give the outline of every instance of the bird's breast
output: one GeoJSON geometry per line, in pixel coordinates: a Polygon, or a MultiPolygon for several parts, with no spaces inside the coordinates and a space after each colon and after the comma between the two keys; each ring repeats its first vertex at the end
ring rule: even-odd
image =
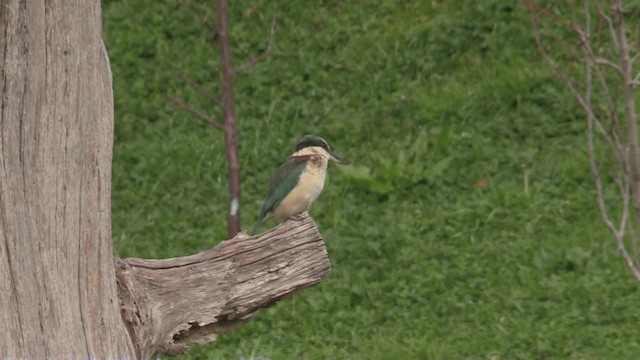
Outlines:
{"type": "Polygon", "coordinates": [[[322,191],[324,186],[326,175],[326,162],[323,166],[310,166],[301,174],[298,186],[306,195],[310,203],[316,200],[322,191]]]}
{"type": "Polygon", "coordinates": [[[284,199],[275,211],[274,215],[282,220],[307,210],[310,206],[319,196],[323,189],[326,176],[326,161],[316,166],[308,166],[301,174],[298,183],[284,199]]]}

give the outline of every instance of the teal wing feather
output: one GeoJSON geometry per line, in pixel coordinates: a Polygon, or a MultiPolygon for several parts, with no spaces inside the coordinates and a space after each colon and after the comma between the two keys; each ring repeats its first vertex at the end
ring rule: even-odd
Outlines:
{"type": "Polygon", "coordinates": [[[271,211],[275,209],[296,185],[298,183],[300,176],[304,170],[308,160],[309,160],[309,156],[299,156],[291,158],[280,166],[276,171],[271,180],[267,194],[259,213],[258,221],[252,232],[254,235],[262,223],[266,215],[271,211]]]}

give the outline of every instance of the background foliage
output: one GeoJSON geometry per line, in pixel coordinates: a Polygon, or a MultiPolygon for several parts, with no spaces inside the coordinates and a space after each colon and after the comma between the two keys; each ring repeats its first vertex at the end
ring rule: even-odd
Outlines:
{"type": "MultiPolygon", "coordinates": [[[[236,77],[236,104],[243,183],[243,228],[251,228],[273,170],[288,157],[299,137],[310,132],[325,137],[337,152],[353,161],[350,167],[332,166],[324,193],[311,211],[326,241],[333,267],[331,279],[263,312],[246,325],[207,346],[195,346],[186,359],[231,359],[255,357],[278,359],[531,359],[535,358],[632,359],[639,355],[640,287],[630,278],[598,217],[585,149],[583,117],[571,96],[553,78],[534,47],[527,13],[519,3],[497,0],[471,1],[286,1],[240,0],[231,2],[231,38],[235,65],[240,65],[266,48],[272,16],[277,18],[278,29],[272,57],[236,77]]],[[[163,97],[167,91],[216,116],[216,109],[174,76],[179,70],[216,92],[219,86],[217,42],[190,9],[177,0],[150,1],[105,0],[103,6],[105,39],[113,68],[116,106],[116,127],[113,172],[113,220],[115,245],[120,256],[163,257],[186,255],[210,247],[226,237],[227,189],[223,134],[175,108],[163,97]]],[[[201,2],[207,19],[216,19],[212,2],[201,2]]]]}

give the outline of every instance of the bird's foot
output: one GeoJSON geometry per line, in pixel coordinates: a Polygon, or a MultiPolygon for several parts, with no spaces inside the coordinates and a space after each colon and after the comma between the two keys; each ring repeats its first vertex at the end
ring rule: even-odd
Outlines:
{"type": "Polygon", "coordinates": [[[295,221],[302,222],[304,219],[303,213],[299,213],[299,214],[294,215],[289,218],[295,221]]]}

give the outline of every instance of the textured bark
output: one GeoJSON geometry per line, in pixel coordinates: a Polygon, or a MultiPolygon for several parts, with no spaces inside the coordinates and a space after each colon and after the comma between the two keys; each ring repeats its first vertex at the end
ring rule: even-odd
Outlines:
{"type": "Polygon", "coordinates": [[[112,253],[110,211],[113,116],[112,83],[108,60],[102,40],[100,1],[32,1],[4,0],[0,3],[0,331],[3,335],[0,344],[0,358],[44,359],[67,358],[131,358],[135,351],[119,312],[112,253]]]}
{"type": "Polygon", "coordinates": [[[191,256],[159,260],[129,259],[117,260],[118,283],[120,291],[123,317],[127,322],[139,358],[148,358],[158,352],[173,355],[185,352],[189,342],[204,343],[214,341],[218,333],[230,330],[251,318],[257,310],[270,305],[281,298],[318,283],[329,275],[330,265],[324,244],[312,219],[306,213],[297,220],[290,220],[266,233],[251,238],[242,232],[233,239],[223,242],[213,249],[191,256]]]}

